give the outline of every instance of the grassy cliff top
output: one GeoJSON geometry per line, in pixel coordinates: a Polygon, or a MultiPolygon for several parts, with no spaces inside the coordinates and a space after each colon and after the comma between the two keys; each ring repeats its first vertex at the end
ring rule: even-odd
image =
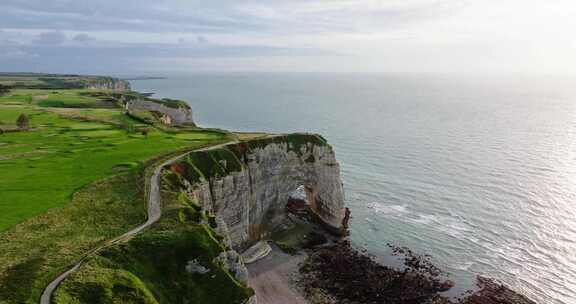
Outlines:
{"type": "MultiPolygon", "coordinates": [[[[12,88],[0,92],[0,193],[0,232],[28,218],[42,213],[51,208],[64,205],[76,190],[96,180],[116,174],[126,167],[138,167],[147,160],[160,154],[191,146],[195,146],[223,140],[232,135],[226,132],[193,128],[175,128],[159,125],[157,116],[151,115],[149,122],[126,114],[123,106],[128,101],[144,97],[138,92],[72,88],[65,89],[12,88]],[[18,125],[20,116],[26,116],[26,126],[18,125]]],[[[1,73],[0,83],[13,79],[37,79],[48,77],[63,82],[73,79],[92,77],[72,75],[61,76],[30,74],[9,74],[1,73]]]]}
{"type": "Polygon", "coordinates": [[[88,88],[94,86],[100,86],[106,84],[121,84],[127,88],[128,90],[129,86],[128,82],[115,78],[106,76],[102,76],[63,74],[64,75],[54,74],[32,73],[0,73],[0,85],[14,88],[43,89],[77,89],[88,88]]]}
{"type": "Polygon", "coordinates": [[[25,99],[32,93],[38,98],[38,96],[46,96],[50,99],[58,99],[59,104],[55,103],[45,104],[52,107],[87,107],[91,108],[106,107],[121,107],[127,102],[133,100],[143,100],[161,104],[168,107],[190,109],[189,105],[185,101],[166,98],[159,99],[150,97],[149,94],[144,94],[130,90],[130,85],[127,81],[107,76],[90,76],[67,74],[63,75],[53,74],[29,73],[0,73],[0,96],[5,95],[9,91],[13,91],[12,95],[20,96],[20,98],[25,99]],[[74,103],[74,101],[86,101],[86,99],[101,100],[109,103],[92,104],[86,105],[85,102],[74,103]],[[58,94],[62,90],[66,90],[65,95],[75,95],[73,99],[67,98],[71,102],[67,102],[66,97],[60,96],[49,96],[52,94],[58,94]]]}

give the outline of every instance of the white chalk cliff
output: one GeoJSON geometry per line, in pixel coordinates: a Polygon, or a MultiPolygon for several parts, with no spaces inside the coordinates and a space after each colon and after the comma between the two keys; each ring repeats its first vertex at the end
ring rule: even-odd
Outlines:
{"type": "Polygon", "coordinates": [[[131,112],[136,110],[153,111],[158,112],[165,115],[167,119],[164,123],[171,125],[194,125],[192,108],[188,107],[176,106],[173,107],[167,106],[161,103],[152,101],[136,99],[129,101],[125,104],[126,111],[131,112]]]}
{"type": "MultiPolygon", "coordinates": [[[[214,161],[213,166],[220,166],[220,172],[216,174],[203,172],[199,178],[189,178],[187,185],[188,196],[216,216],[220,223],[224,223],[233,248],[240,251],[247,248],[267,235],[272,227],[280,221],[285,213],[285,207],[292,192],[300,186],[305,186],[307,199],[314,214],[329,228],[337,232],[341,229],[344,216],[344,195],[339,168],[333,149],[319,136],[307,134],[297,134],[229,145],[220,151],[202,152],[207,155],[199,155],[192,151],[186,163],[188,167],[200,158],[214,161]]],[[[206,168],[196,167],[191,171],[202,172],[206,168]]]]}

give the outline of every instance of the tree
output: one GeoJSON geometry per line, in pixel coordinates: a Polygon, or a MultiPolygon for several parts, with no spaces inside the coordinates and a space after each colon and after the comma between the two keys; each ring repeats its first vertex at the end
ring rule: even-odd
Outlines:
{"type": "Polygon", "coordinates": [[[0,96],[1,96],[9,92],[9,87],[5,86],[4,86],[0,84],[0,96]]]}
{"type": "Polygon", "coordinates": [[[29,125],[29,117],[25,114],[20,114],[16,122],[19,129],[24,130],[28,129],[29,125]]]}

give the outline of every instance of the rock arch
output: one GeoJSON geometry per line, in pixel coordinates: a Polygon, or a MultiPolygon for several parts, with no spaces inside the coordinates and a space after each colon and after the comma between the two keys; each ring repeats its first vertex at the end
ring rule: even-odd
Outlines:
{"type": "Polygon", "coordinates": [[[230,145],[218,151],[213,151],[208,155],[194,155],[193,151],[187,164],[192,165],[202,159],[209,159],[214,162],[213,166],[207,166],[203,161],[203,168],[196,168],[187,178],[192,186],[189,192],[191,198],[213,212],[225,225],[233,247],[238,250],[248,247],[265,235],[269,227],[282,220],[287,202],[292,191],[302,184],[306,187],[307,198],[313,212],[320,222],[336,234],[342,230],[345,215],[344,196],[339,167],[333,150],[320,136],[307,134],[275,136],[276,137],[230,145]]]}

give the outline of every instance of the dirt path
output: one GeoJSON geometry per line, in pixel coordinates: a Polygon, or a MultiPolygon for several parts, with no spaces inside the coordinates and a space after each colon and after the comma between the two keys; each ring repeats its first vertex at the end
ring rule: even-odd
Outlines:
{"type": "Polygon", "coordinates": [[[109,241],[105,244],[90,251],[81,259],[77,262],[68,270],[62,273],[49,284],[45,289],[40,300],[40,304],[50,304],[54,292],[63,280],[67,278],[71,274],[76,271],[89,256],[98,251],[103,249],[125,241],[144,230],[159,220],[161,216],[160,187],[159,178],[163,167],[176,161],[189,153],[196,151],[206,151],[220,148],[229,145],[238,143],[240,141],[232,141],[221,144],[198,149],[181,154],[162,163],[156,167],[151,177],[147,208],[148,214],[148,218],[146,222],[120,236],[109,241]]]}

